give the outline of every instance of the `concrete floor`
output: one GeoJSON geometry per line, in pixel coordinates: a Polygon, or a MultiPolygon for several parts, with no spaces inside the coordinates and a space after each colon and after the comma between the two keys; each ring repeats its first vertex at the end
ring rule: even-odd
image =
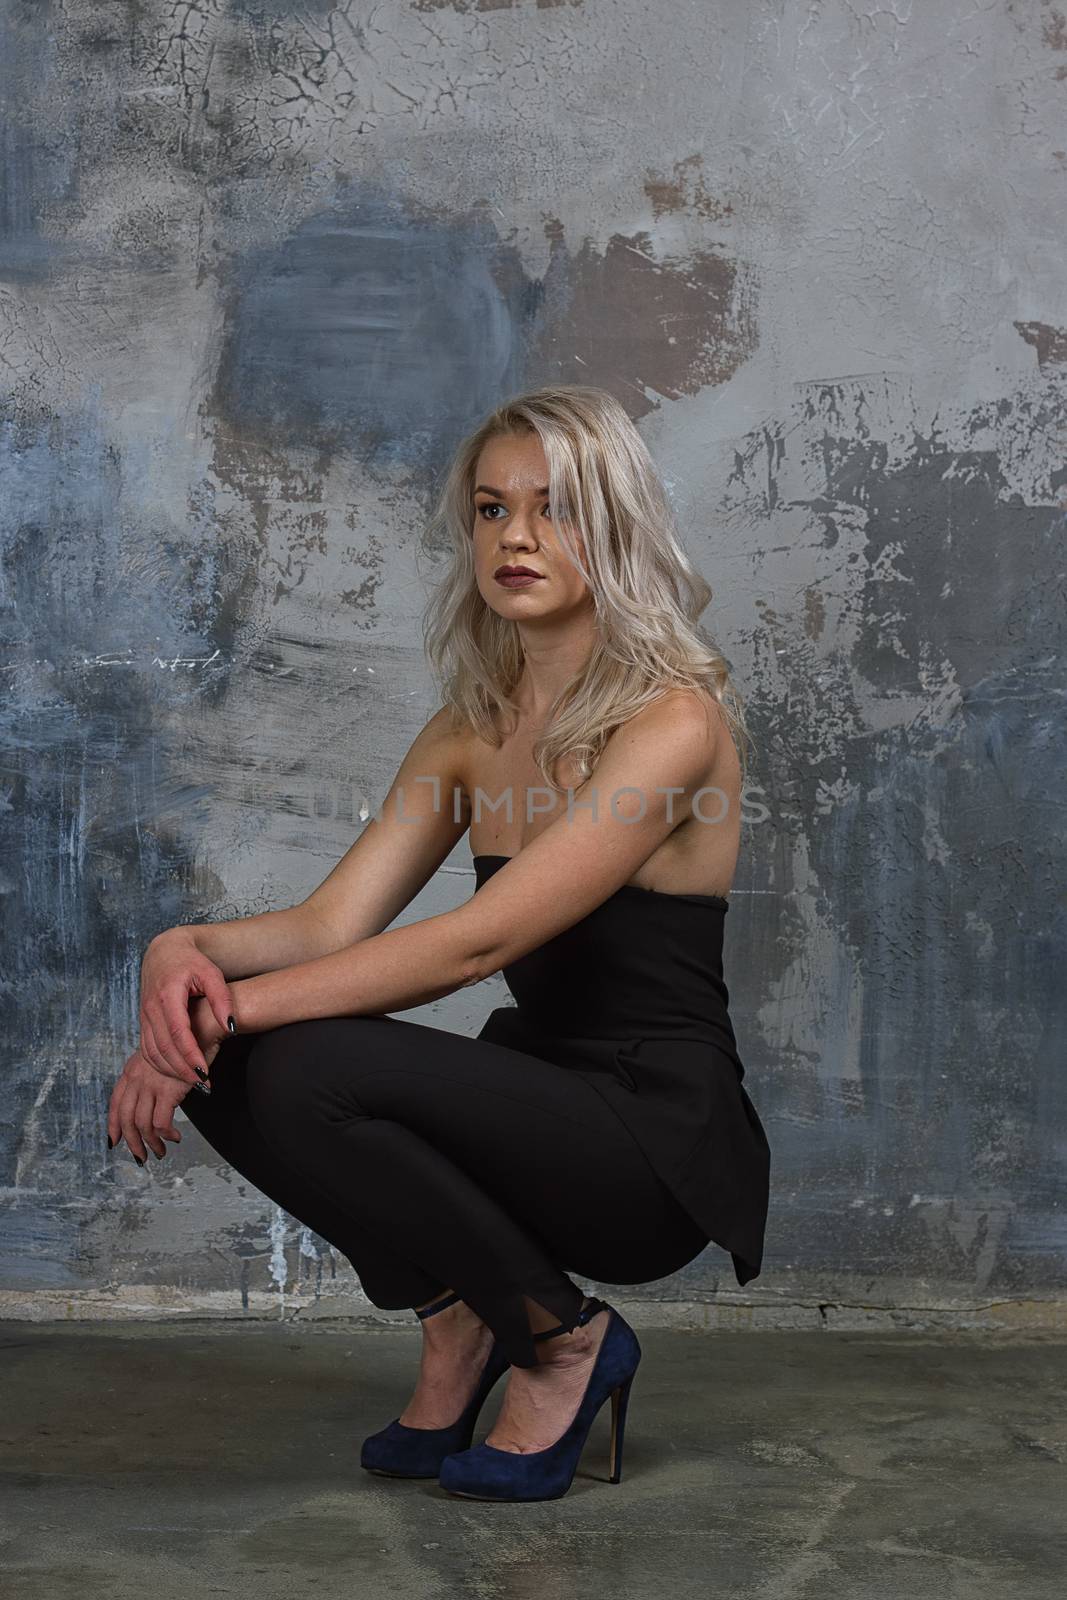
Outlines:
{"type": "MultiPolygon", "coordinates": [[[[943,1600],[1062,1600],[1067,1584],[1067,1347],[1062,1339],[961,1334],[640,1331],[644,1357],[632,1393],[621,1484],[606,1483],[610,1405],[601,1410],[571,1491],[561,1500],[516,1506],[458,1500],[429,1482],[405,1483],[369,1475],[358,1467],[359,1442],[403,1408],[417,1362],[419,1330],[205,1320],[191,1325],[0,1322],[0,1595],[25,1600],[167,1600],[176,1596],[330,1597],[507,1600],[648,1600],[651,1596],[943,1600]]],[[[493,1396],[475,1438],[487,1431],[498,1402],[493,1396]]]]}

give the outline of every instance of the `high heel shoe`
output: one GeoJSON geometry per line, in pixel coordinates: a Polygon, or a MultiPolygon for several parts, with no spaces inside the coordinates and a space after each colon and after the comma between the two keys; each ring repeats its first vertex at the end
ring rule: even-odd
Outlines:
{"type": "MultiPolygon", "coordinates": [[[[383,1429],[365,1439],[361,1451],[361,1464],[366,1470],[383,1475],[408,1478],[435,1478],[445,1455],[469,1447],[479,1411],[497,1381],[510,1365],[495,1339],[478,1384],[471,1399],[456,1421],[447,1427],[434,1429],[412,1427],[394,1419],[383,1429]]],[[[423,1319],[457,1302],[462,1296],[454,1292],[415,1314],[423,1319]]]]}
{"type": "MultiPolygon", "coordinates": [[[[576,1325],[585,1325],[598,1311],[607,1310],[610,1317],[582,1400],[573,1421],[555,1443],[544,1450],[526,1453],[502,1450],[485,1443],[448,1455],[441,1464],[439,1483],[447,1492],[467,1497],[507,1501],[531,1501],[562,1497],[570,1488],[594,1418],[608,1396],[612,1401],[612,1423],[609,1460],[610,1483],[620,1482],[624,1428],[631,1385],[642,1355],[634,1330],[614,1307],[594,1296],[579,1314],[576,1325]]],[[[567,1330],[561,1325],[532,1336],[535,1340],[554,1336],[567,1330]]]]}

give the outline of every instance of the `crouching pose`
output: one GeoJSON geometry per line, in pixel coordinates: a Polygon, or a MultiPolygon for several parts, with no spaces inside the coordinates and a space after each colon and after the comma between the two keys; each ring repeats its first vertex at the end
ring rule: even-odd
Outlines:
{"type": "Polygon", "coordinates": [[[141,1161],[182,1136],[172,1120],[176,1104],[227,1163],[348,1257],[374,1305],[412,1309],[424,1322],[419,1380],[403,1413],[362,1444],[366,1469],[401,1477],[435,1477],[453,1494],[505,1500],[549,1499],[568,1491],[595,1414],[612,1399],[610,1481],[619,1482],[626,1406],[641,1353],[636,1334],[613,1305],[581,1291],[573,1277],[616,1286],[654,1282],[684,1267],[712,1242],[729,1252],[741,1285],[760,1272],[768,1198],[769,1144],[745,1088],[723,977],[723,933],[739,844],[744,717],[722,657],[696,625],[711,592],[680,546],[666,493],[637,430],[614,399],[597,389],[561,385],[527,394],[495,411],[458,449],[427,536],[450,559],[427,619],[427,645],[443,702],[412,743],[381,809],[326,878],[301,904],[238,920],[171,929],[151,941],[142,966],[141,1041],[112,1092],[107,1130],[141,1161]],[[474,1039],[393,1016],[502,971],[515,1003],[493,1010],[474,1039]],[[396,928],[390,926],[469,832],[475,890],[457,909],[396,928]],[[488,1436],[471,1445],[480,1406],[505,1374],[503,1404],[488,1436]]]}

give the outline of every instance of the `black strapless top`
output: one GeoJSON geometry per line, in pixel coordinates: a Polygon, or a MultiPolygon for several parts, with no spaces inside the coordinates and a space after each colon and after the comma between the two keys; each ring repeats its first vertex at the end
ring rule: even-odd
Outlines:
{"type": "MultiPolygon", "coordinates": [[[[739,1285],[760,1272],[769,1195],[770,1150],[765,1131],[742,1083],[744,1074],[729,1013],[722,958],[726,899],[718,895],[676,894],[625,885],[575,924],[502,970],[516,1004],[492,1010],[478,1036],[581,1072],[616,1111],[661,1179],[712,1240],[730,1252],[739,1285]]],[[[511,856],[473,856],[478,888],[511,856]]]]}

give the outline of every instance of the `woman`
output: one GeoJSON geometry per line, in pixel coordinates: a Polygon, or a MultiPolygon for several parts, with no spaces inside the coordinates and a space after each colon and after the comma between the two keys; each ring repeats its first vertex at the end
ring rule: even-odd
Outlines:
{"type": "Polygon", "coordinates": [[[580,1291],[568,1273],[617,1284],[649,1283],[683,1268],[713,1239],[730,1251],[740,1284],[760,1272],[769,1178],[767,1138],[743,1087],[721,964],[723,926],[739,842],[743,717],[723,660],[695,625],[711,594],[679,545],[667,496],[639,433],[615,399],[594,388],[551,386],[494,411],[457,452],[426,538],[430,552],[448,546],[451,563],[427,620],[426,642],[445,700],[409,748],[382,809],[320,886],[297,906],[237,920],[168,930],[150,943],[142,968],[141,1042],[111,1095],[108,1140],[163,1157],[178,1102],[207,1141],[258,1188],[348,1256],[374,1305],[412,1308],[425,1321],[419,1380],[406,1410],[362,1447],[368,1470],[438,1479],[451,1493],[516,1501],[565,1494],[596,1411],[612,1397],[611,1481],[619,1482],[624,1414],[641,1347],[617,1309],[580,1291]],[[503,971],[518,1005],[493,1010],[476,1040],[391,1016],[503,971]],[[478,885],[457,910],[389,928],[469,829],[478,885]],[[479,1407],[505,1370],[509,1379],[498,1419],[482,1444],[469,1448],[479,1407]]]}

